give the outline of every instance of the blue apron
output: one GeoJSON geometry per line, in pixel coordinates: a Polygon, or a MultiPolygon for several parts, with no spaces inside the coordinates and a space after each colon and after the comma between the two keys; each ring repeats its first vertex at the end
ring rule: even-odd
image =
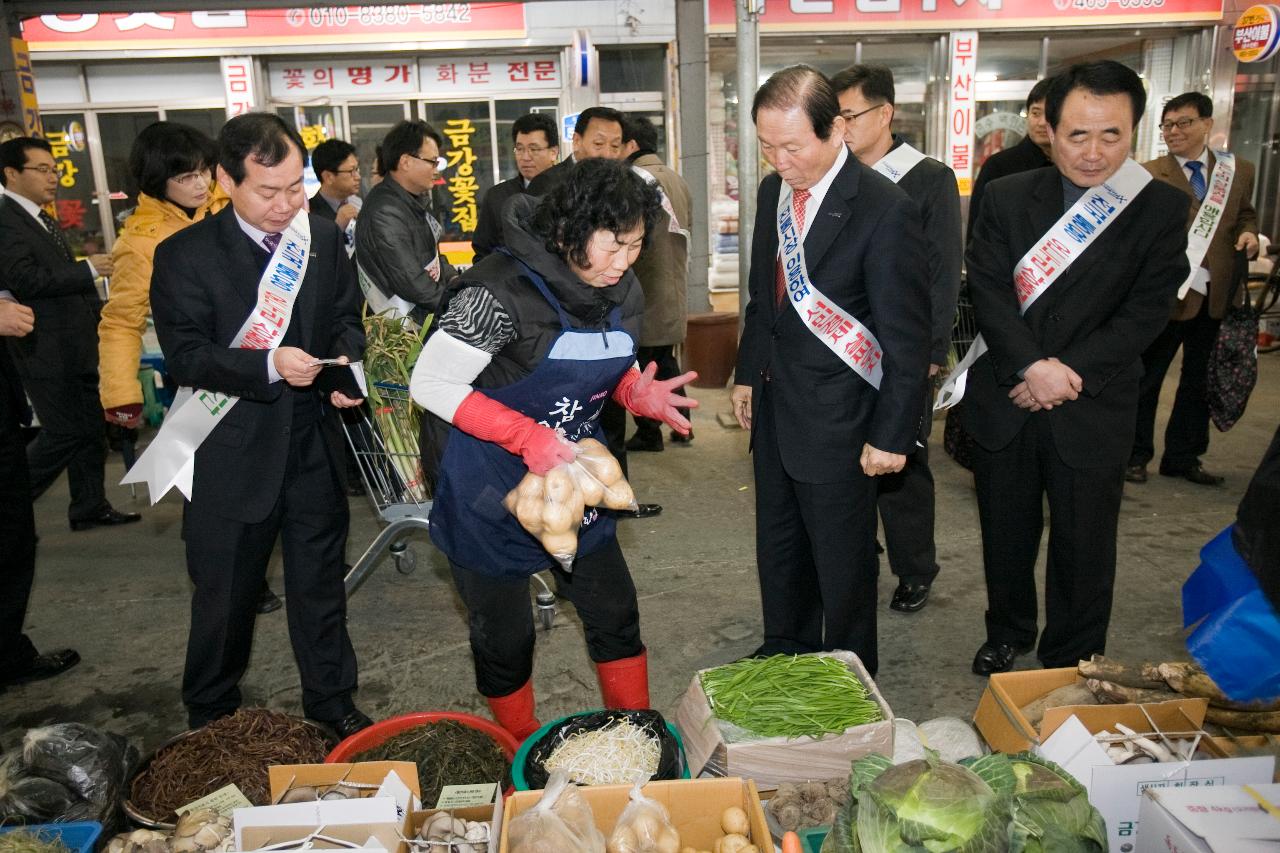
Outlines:
{"type": "MultiPolygon", "coordinates": [[[[528,472],[521,458],[496,445],[453,428],[449,432],[429,522],[432,541],[454,563],[483,575],[513,578],[526,577],[551,566],[554,559],[501,503],[528,472]]],[[[485,395],[551,428],[561,428],[571,442],[590,436],[604,442],[598,416],[616,385],[635,362],[635,340],[621,326],[621,308],[616,306],[609,315],[607,329],[584,330],[575,327],[538,272],[524,264],[527,275],[560,318],[561,331],[541,361],[528,376],[504,387],[480,389],[485,395]]],[[[615,535],[616,519],[594,507],[587,507],[578,535],[578,554],[589,554],[605,546],[615,535]]]]}

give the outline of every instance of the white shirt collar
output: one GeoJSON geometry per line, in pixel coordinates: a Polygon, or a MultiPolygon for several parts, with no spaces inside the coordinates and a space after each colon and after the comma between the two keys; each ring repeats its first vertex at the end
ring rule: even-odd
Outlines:
{"type": "Polygon", "coordinates": [[[833,165],[823,177],[813,186],[809,189],[810,197],[805,206],[806,213],[802,238],[806,236],[815,217],[815,213],[820,209],[822,203],[836,176],[843,167],[850,155],[846,146],[842,143],[839,148],[839,152],[833,165]]]}
{"type": "Polygon", "coordinates": [[[1208,150],[1206,146],[1201,152],[1199,156],[1195,158],[1186,158],[1174,155],[1181,168],[1186,169],[1186,165],[1194,159],[1203,164],[1202,175],[1208,166],[1208,150]]]}
{"type": "Polygon", "coordinates": [[[253,240],[253,242],[266,251],[266,244],[262,241],[268,234],[268,232],[263,231],[247,223],[233,207],[233,212],[239,226],[243,232],[253,240]]]}
{"type": "Polygon", "coordinates": [[[12,191],[8,191],[4,194],[12,199],[40,224],[41,228],[47,228],[40,219],[41,207],[33,201],[18,193],[12,191]]]}

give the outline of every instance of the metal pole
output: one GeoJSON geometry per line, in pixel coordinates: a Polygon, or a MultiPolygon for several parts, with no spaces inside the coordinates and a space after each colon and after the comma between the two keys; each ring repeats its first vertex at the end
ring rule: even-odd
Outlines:
{"type": "Polygon", "coordinates": [[[758,84],[759,66],[758,0],[736,0],[737,96],[737,132],[738,152],[737,163],[739,206],[739,228],[738,232],[740,325],[748,299],[752,236],[755,218],[757,189],[759,181],[757,140],[751,114],[751,103],[758,84]]]}
{"type": "Polygon", "coordinates": [[[687,295],[688,311],[697,313],[710,310],[708,291],[708,269],[710,261],[710,208],[708,114],[708,65],[705,17],[705,0],[676,0],[676,24],[678,59],[680,151],[680,173],[692,191],[692,216],[687,295]]]}

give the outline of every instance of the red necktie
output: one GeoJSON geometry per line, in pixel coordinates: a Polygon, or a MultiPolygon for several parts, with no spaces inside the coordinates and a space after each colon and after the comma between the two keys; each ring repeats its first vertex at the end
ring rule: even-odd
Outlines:
{"type": "MultiPolygon", "coordinates": [[[[797,233],[803,241],[806,203],[811,196],[810,190],[806,189],[793,190],[792,201],[793,214],[795,218],[797,233]]],[[[775,298],[778,305],[783,302],[786,290],[785,282],[780,255],[775,265],[776,267],[776,285],[775,298]]]]}

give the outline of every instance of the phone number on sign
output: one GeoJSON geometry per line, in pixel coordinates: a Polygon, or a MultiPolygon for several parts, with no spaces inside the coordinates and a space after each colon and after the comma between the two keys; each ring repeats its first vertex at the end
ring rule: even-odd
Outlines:
{"type": "Polygon", "coordinates": [[[425,24],[463,24],[471,22],[471,3],[453,3],[449,4],[410,4],[345,7],[290,8],[285,16],[288,24],[294,27],[344,27],[351,25],[370,27],[407,25],[415,22],[425,24]]]}
{"type": "Polygon", "coordinates": [[[1068,9],[1083,10],[1103,10],[1114,7],[1125,9],[1137,9],[1160,8],[1165,6],[1165,0],[1060,0],[1054,4],[1064,11],[1068,9]]]}

